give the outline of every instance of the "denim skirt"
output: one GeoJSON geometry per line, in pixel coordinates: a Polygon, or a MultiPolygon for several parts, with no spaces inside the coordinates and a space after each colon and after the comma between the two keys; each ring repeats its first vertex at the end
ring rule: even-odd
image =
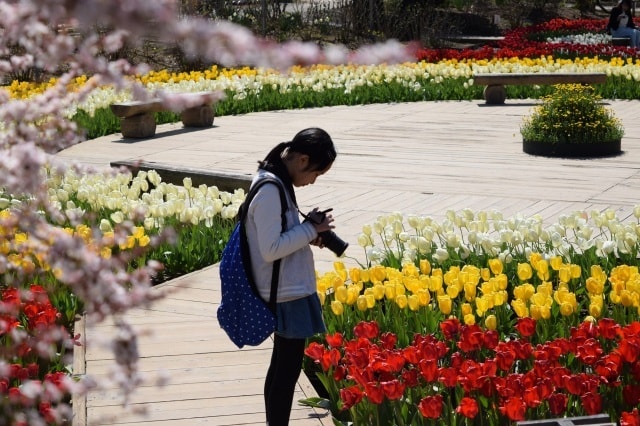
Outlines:
{"type": "Polygon", "coordinates": [[[311,337],[316,334],[326,332],[326,328],[323,320],[321,307],[318,295],[314,294],[298,299],[277,304],[277,325],[275,333],[286,338],[296,338],[305,339],[311,337]]]}

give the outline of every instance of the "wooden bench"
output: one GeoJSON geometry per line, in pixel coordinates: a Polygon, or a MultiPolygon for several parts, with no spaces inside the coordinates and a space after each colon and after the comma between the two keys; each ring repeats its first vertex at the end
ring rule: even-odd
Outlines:
{"type": "Polygon", "coordinates": [[[562,418],[550,419],[542,420],[520,421],[516,423],[516,426],[580,426],[578,425],[587,426],[615,426],[617,422],[612,422],[609,416],[605,414],[597,414],[597,415],[562,418]]]}
{"type": "MultiPolygon", "coordinates": [[[[111,104],[110,109],[116,116],[120,118],[121,132],[124,138],[147,138],[155,135],[156,125],[154,112],[171,111],[158,99],[152,99],[148,101],[135,101],[111,104]]],[[[215,113],[212,100],[213,92],[198,92],[185,95],[195,98],[195,106],[179,111],[173,112],[180,112],[182,122],[185,127],[210,127],[213,123],[215,113]]]]}
{"type": "Polygon", "coordinates": [[[506,97],[505,85],[540,85],[563,84],[588,84],[605,83],[607,77],[605,73],[481,73],[473,75],[474,84],[479,85],[485,85],[484,94],[484,99],[487,104],[504,104],[506,97]]]}

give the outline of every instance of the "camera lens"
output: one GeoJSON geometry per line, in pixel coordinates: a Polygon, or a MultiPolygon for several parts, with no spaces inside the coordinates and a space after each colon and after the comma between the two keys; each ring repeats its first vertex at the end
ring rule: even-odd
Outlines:
{"type": "Polygon", "coordinates": [[[333,252],[336,256],[340,257],[344,253],[348,246],[348,243],[344,241],[339,237],[332,231],[325,231],[318,234],[322,239],[322,244],[333,252]]]}

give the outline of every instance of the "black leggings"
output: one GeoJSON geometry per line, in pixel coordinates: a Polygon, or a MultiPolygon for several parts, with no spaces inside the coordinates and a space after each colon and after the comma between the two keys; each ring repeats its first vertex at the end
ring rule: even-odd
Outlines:
{"type": "Polygon", "coordinates": [[[289,422],[295,388],[301,371],[306,339],[291,339],[275,335],[271,362],[267,373],[264,390],[266,413],[266,418],[269,426],[287,426],[289,422]]]}

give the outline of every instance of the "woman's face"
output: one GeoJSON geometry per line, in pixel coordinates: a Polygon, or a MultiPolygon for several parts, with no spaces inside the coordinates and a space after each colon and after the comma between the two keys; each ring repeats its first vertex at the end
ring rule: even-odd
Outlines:
{"type": "Polygon", "coordinates": [[[323,170],[314,170],[309,167],[309,155],[299,154],[292,159],[291,167],[289,169],[293,185],[297,187],[300,187],[315,183],[316,179],[327,172],[331,168],[332,164],[331,164],[323,170]]]}

